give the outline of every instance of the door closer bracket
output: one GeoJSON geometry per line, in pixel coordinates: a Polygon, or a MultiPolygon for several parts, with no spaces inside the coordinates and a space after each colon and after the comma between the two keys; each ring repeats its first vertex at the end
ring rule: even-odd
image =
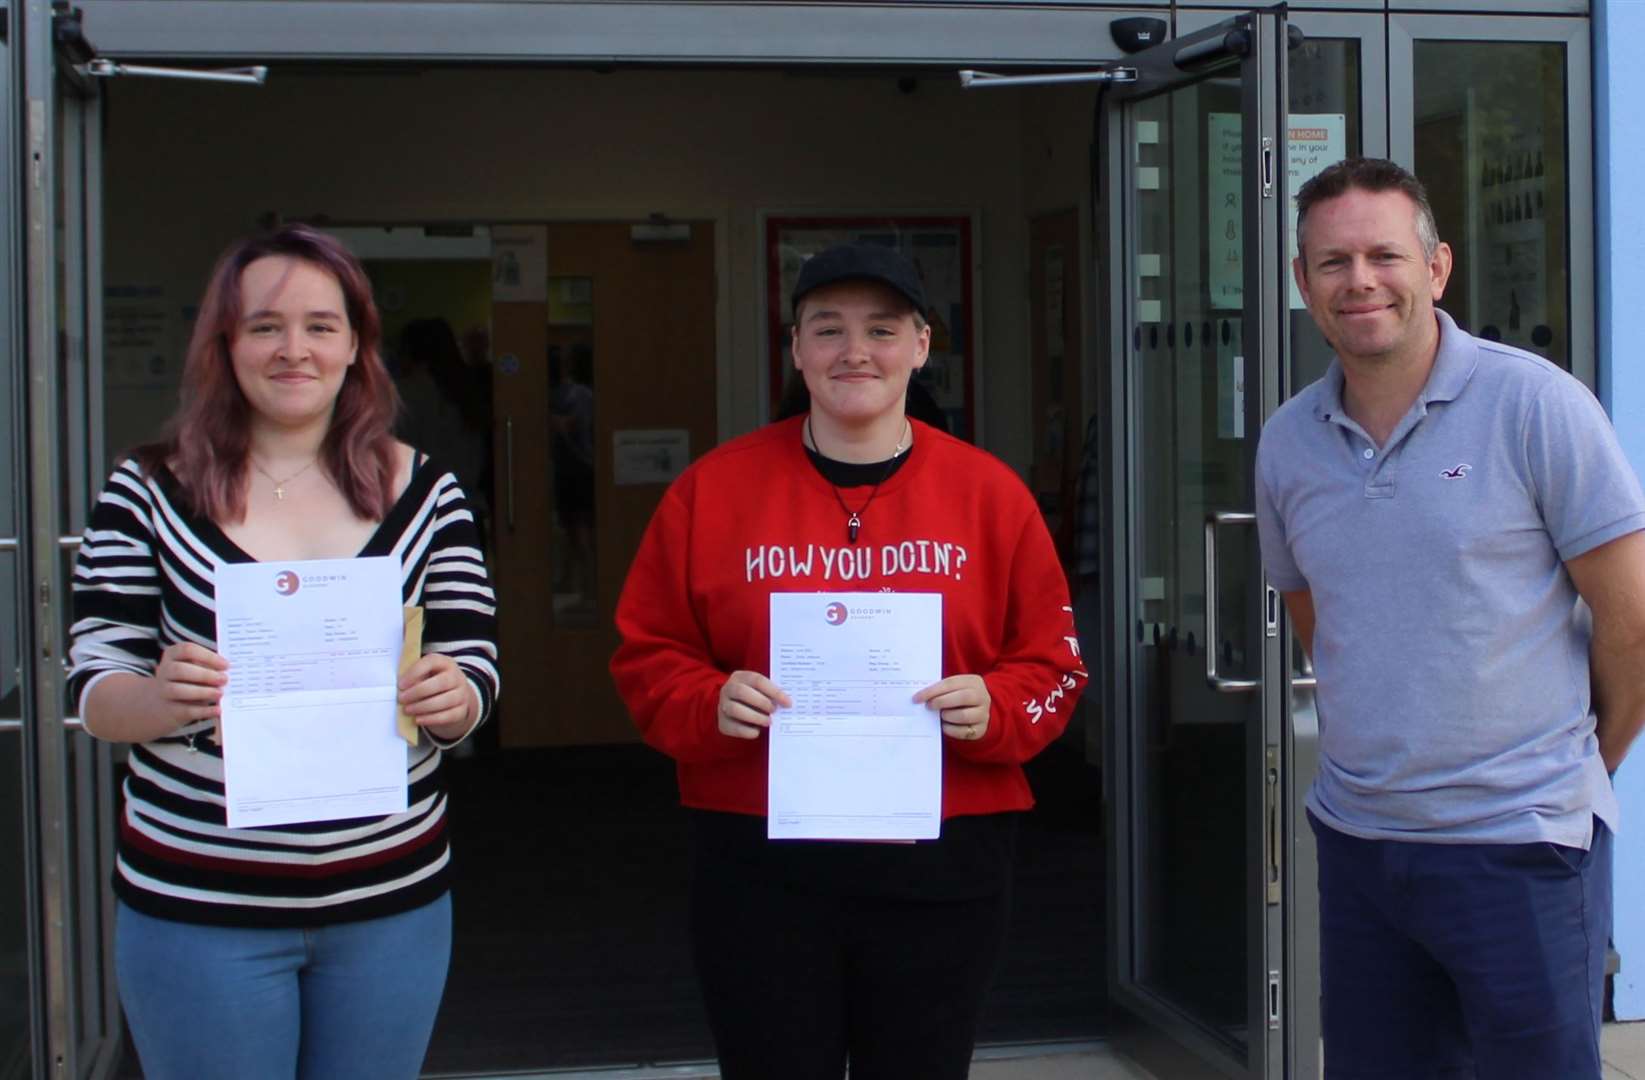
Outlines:
{"type": "Polygon", "coordinates": [[[123,77],[149,77],[262,86],[266,81],[268,70],[266,66],[253,66],[212,70],[159,67],[124,64],[105,58],[94,58],[76,68],[85,76],[106,78],[123,77]]]}
{"type": "Polygon", "coordinates": [[[975,89],[993,87],[1085,83],[1135,83],[1138,79],[1138,71],[1135,67],[1118,66],[1093,71],[1033,74],[1023,75],[1005,75],[963,68],[957,73],[963,89],[975,89]]]}

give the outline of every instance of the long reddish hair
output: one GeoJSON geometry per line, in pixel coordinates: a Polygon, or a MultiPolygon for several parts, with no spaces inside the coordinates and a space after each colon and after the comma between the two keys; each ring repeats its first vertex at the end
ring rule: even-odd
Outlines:
{"type": "Polygon", "coordinates": [[[186,353],[178,406],[159,441],[137,450],[138,459],[149,472],[164,463],[173,472],[192,511],[219,522],[243,521],[246,508],[246,472],[250,443],[250,408],[234,374],[230,350],[242,316],[240,286],[243,270],[259,259],[272,256],[295,257],[329,273],[339,283],[358,350],[355,362],[346,371],[320,452],[321,464],[359,517],[382,521],[393,504],[397,458],[392,427],[399,405],[398,395],[380,354],[381,324],[367,275],[358,260],[335,238],[306,225],[294,224],[235,243],[217,262],[205,291],[186,353]]]}

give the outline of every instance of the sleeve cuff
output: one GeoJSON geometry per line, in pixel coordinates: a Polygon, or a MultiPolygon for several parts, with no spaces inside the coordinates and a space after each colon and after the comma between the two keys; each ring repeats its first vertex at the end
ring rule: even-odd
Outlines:
{"type": "Polygon", "coordinates": [[[81,691],[77,703],[77,715],[87,733],[95,735],[86,724],[86,704],[92,689],[101,681],[109,676],[124,673],[117,669],[111,669],[99,672],[91,676],[87,681],[81,691]]]}

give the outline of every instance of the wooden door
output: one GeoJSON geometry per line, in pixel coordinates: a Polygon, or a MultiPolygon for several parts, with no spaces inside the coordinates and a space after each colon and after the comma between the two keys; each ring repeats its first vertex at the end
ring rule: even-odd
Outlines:
{"type": "Polygon", "coordinates": [[[613,688],[606,666],[618,642],[611,616],[629,565],[666,483],[616,483],[613,441],[625,432],[684,429],[693,459],[712,446],[717,436],[714,236],[712,223],[691,222],[689,238],[664,242],[636,240],[628,223],[554,223],[547,226],[548,300],[493,304],[496,483],[496,574],[504,687],[500,740],[505,747],[633,742],[638,737],[613,688]],[[590,450],[591,469],[580,458],[590,450]]]}

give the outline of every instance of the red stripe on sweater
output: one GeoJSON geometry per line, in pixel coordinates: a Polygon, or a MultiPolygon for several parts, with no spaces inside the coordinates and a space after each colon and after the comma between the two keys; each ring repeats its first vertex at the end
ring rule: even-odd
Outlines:
{"type": "Polygon", "coordinates": [[[208,871],[274,879],[287,878],[317,879],[368,869],[406,857],[444,837],[445,821],[443,815],[434,828],[401,844],[355,858],[319,863],[273,863],[199,854],[173,848],[135,830],[129,821],[121,821],[122,839],[127,846],[168,863],[208,871]]]}

